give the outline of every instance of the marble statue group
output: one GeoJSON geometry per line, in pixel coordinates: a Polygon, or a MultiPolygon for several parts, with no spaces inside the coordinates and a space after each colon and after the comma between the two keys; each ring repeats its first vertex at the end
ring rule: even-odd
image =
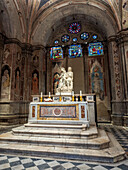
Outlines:
{"type": "Polygon", "coordinates": [[[61,67],[61,73],[59,78],[60,80],[59,81],[58,88],[57,86],[56,91],[57,95],[59,93],[63,93],[68,94],[66,93],[71,93],[73,89],[73,75],[72,68],[70,67],[68,67],[68,69],[67,73],[64,67],[61,67]]]}

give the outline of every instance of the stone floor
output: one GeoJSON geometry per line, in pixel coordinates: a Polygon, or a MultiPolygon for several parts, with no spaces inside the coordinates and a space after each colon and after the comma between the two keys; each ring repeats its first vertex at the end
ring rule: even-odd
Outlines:
{"type": "MultiPolygon", "coordinates": [[[[63,169],[70,170],[128,170],[128,159],[125,160],[117,163],[112,164],[96,163],[90,162],[76,161],[66,160],[56,159],[42,158],[32,157],[28,157],[9,155],[0,154],[0,170],[26,170],[65,170],[63,169]]],[[[113,134],[122,146],[126,152],[127,156],[128,154],[128,129],[122,127],[118,127],[110,125],[104,125],[100,124],[99,127],[106,130],[107,131],[113,133],[113,134]]],[[[5,132],[6,130],[4,129],[1,133],[5,132]]]]}

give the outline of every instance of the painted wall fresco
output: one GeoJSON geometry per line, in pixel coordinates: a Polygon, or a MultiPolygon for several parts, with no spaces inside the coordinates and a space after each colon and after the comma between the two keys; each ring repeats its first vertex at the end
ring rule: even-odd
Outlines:
{"type": "Polygon", "coordinates": [[[96,93],[97,97],[98,97],[102,100],[104,100],[104,95],[106,95],[106,90],[104,82],[105,82],[104,75],[104,61],[103,57],[98,57],[100,58],[95,57],[94,58],[90,58],[88,59],[89,73],[89,88],[90,93],[96,93]]]}
{"type": "Polygon", "coordinates": [[[89,80],[89,92],[91,93],[95,93],[96,95],[97,109],[97,113],[98,117],[97,118],[99,122],[106,121],[110,121],[110,116],[108,110],[108,96],[106,88],[106,81],[108,81],[106,77],[105,76],[105,69],[104,60],[104,56],[97,56],[93,57],[88,57],[88,64],[89,80]]]}
{"type": "Polygon", "coordinates": [[[38,96],[39,92],[39,75],[38,71],[35,70],[32,75],[32,94],[37,94],[38,96]]]}
{"type": "Polygon", "coordinates": [[[104,98],[104,85],[103,72],[101,67],[96,61],[92,67],[91,72],[91,83],[92,93],[95,93],[102,101],[104,98]]]}

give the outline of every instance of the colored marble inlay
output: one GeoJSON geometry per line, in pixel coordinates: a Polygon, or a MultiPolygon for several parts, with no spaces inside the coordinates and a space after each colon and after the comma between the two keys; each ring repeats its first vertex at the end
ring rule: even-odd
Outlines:
{"type": "Polygon", "coordinates": [[[81,118],[85,118],[85,106],[81,106],[81,118]]]}
{"type": "Polygon", "coordinates": [[[32,117],[35,117],[35,106],[33,106],[32,109],[32,117]]]}
{"type": "Polygon", "coordinates": [[[69,105],[56,105],[52,104],[54,105],[39,105],[38,108],[38,119],[44,119],[44,120],[48,119],[52,120],[51,119],[59,120],[63,119],[66,120],[70,119],[68,120],[74,120],[72,119],[78,120],[78,106],[77,104],[69,105]]]}

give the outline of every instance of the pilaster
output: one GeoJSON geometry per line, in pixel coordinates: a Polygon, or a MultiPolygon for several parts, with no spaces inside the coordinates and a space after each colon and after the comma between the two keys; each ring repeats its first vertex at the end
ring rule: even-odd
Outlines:
{"type": "Polygon", "coordinates": [[[127,93],[126,95],[127,88],[126,75],[127,75],[125,63],[126,65],[126,62],[123,58],[124,58],[123,45],[121,44],[125,42],[122,41],[122,36],[120,32],[120,34],[112,37],[109,37],[109,42],[108,46],[109,52],[109,64],[111,83],[111,90],[112,98],[111,102],[112,108],[112,122],[113,124],[121,126],[124,125],[124,117],[127,113],[127,97],[126,99],[127,93]]]}
{"type": "Polygon", "coordinates": [[[4,37],[1,33],[0,36],[0,99],[1,97],[1,77],[2,63],[4,51],[4,37]]]}

